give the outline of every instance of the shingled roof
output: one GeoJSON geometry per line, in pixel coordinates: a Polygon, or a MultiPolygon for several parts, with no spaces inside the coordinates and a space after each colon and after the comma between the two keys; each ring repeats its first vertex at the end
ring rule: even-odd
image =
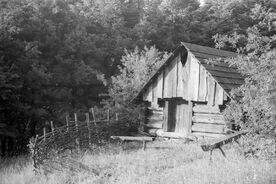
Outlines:
{"type": "Polygon", "coordinates": [[[226,51],[218,49],[202,46],[197,45],[188,43],[181,43],[181,46],[182,45],[196,57],[205,68],[214,78],[228,94],[233,88],[236,88],[244,83],[244,77],[239,73],[235,67],[231,67],[226,63],[224,61],[225,58],[232,58],[237,56],[239,54],[232,52],[226,51]],[[222,61],[209,64],[205,61],[213,58],[221,58],[221,60],[222,61]]]}
{"type": "Polygon", "coordinates": [[[226,63],[224,62],[225,58],[232,58],[237,56],[239,54],[232,52],[226,51],[209,47],[202,46],[183,42],[173,51],[172,55],[167,59],[167,60],[157,71],[143,87],[140,91],[137,96],[138,98],[150,84],[153,79],[157,77],[160,72],[171,62],[172,62],[179,52],[184,51],[182,50],[187,51],[193,54],[211,75],[220,85],[225,91],[225,92],[229,94],[229,93],[233,88],[237,88],[238,87],[244,83],[244,78],[237,70],[237,68],[231,66],[231,67],[226,63]],[[220,58],[222,59],[218,62],[212,63],[213,64],[208,63],[208,60],[213,58],[220,58]]]}

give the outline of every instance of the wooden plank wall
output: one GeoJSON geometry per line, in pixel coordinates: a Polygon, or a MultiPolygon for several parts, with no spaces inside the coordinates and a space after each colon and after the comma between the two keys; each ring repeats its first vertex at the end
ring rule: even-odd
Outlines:
{"type": "Polygon", "coordinates": [[[222,105],[223,101],[227,101],[227,96],[222,88],[214,79],[199,61],[190,53],[188,53],[187,60],[186,62],[181,62],[181,58],[179,54],[163,71],[160,71],[159,75],[154,79],[146,90],[143,95],[143,100],[146,101],[152,102],[153,106],[158,106],[158,98],[167,99],[165,98],[181,97],[185,100],[189,101],[202,102],[208,102],[208,105],[213,106],[218,105],[222,105]],[[185,63],[184,65],[181,63],[185,63]]]}

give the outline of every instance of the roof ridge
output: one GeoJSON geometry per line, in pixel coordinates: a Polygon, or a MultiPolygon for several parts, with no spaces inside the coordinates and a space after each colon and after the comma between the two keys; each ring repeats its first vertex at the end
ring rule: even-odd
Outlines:
{"type": "MultiPolygon", "coordinates": [[[[229,51],[221,49],[214,48],[212,47],[199,45],[191,43],[185,42],[181,42],[181,45],[185,46],[184,47],[190,51],[196,51],[191,49],[190,49],[188,45],[199,47],[209,49],[218,51],[228,53],[239,55],[237,54],[239,53],[235,52],[229,51]]],[[[207,52],[204,52],[200,51],[202,52],[197,51],[197,52],[207,54],[214,55],[212,54],[211,54],[207,52]]],[[[218,56],[217,54],[216,56],[218,56]]]]}

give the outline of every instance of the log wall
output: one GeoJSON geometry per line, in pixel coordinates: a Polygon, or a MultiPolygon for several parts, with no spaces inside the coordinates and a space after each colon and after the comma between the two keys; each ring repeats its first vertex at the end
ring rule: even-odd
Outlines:
{"type": "Polygon", "coordinates": [[[220,137],[224,135],[225,133],[225,121],[222,114],[220,109],[219,106],[211,106],[207,104],[195,104],[193,108],[192,126],[191,131],[192,129],[192,134],[196,135],[205,136],[220,137]]]}
{"type": "Polygon", "coordinates": [[[163,108],[156,108],[150,107],[148,108],[147,109],[147,118],[144,126],[148,127],[146,128],[151,128],[162,129],[163,123],[163,108]]]}

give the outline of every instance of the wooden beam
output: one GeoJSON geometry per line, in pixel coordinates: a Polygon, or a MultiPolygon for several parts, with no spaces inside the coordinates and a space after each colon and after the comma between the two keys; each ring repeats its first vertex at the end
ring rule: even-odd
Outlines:
{"type": "Polygon", "coordinates": [[[220,138],[225,137],[225,134],[213,133],[198,132],[192,132],[192,135],[197,137],[201,137],[216,138],[220,138]]]}
{"type": "Polygon", "coordinates": [[[152,137],[140,137],[126,136],[111,136],[111,139],[119,140],[117,139],[124,141],[152,141],[156,138],[152,137]]]}
{"type": "Polygon", "coordinates": [[[161,129],[149,129],[148,132],[151,136],[156,136],[170,138],[180,139],[184,139],[187,137],[182,133],[170,132],[166,132],[161,129]]]}
{"type": "Polygon", "coordinates": [[[245,131],[241,131],[243,132],[238,132],[224,137],[214,141],[210,143],[204,144],[201,145],[202,150],[205,151],[209,151],[214,149],[219,148],[223,145],[224,145],[230,142],[234,141],[238,139],[243,135],[247,134],[247,132],[245,131]]]}

